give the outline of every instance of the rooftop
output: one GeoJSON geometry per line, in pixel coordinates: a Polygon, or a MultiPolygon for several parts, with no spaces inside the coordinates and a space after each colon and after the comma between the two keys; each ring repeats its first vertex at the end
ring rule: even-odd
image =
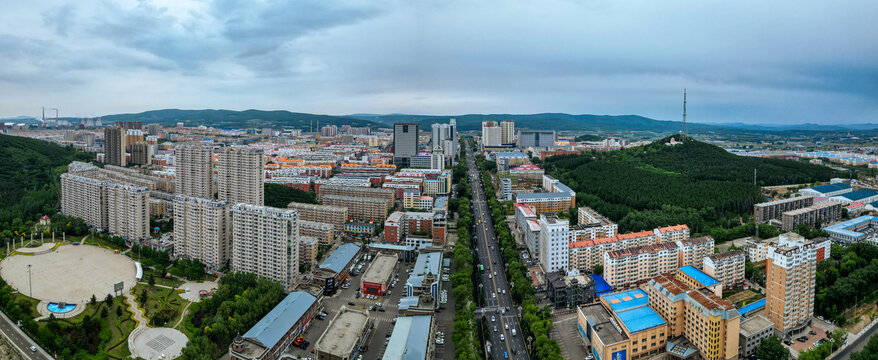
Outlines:
{"type": "Polygon", "coordinates": [[[767,328],[773,327],[773,323],[763,316],[759,315],[742,321],[740,325],[740,333],[746,337],[758,333],[767,328]]]}
{"type": "Polygon", "coordinates": [[[372,261],[360,280],[363,282],[368,282],[382,284],[386,284],[392,275],[393,271],[398,259],[398,256],[379,253],[372,261]]]}
{"type": "Polygon", "coordinates": [[[766,304],[766,299],[764,298],[759,300],[758,300],[742,307],[738,310],[739,312],[742,316],[746,316],[748,314],[758,310],[764,308],[766,304]]]}
{"type": "Polygon", "coordinates": [[[429,252],[418,254],[416,261],[411,273],[412,276],[429,274],[428,273],[437,275],[440,274],[441,256],[441,252],[429,252]]]}
{"type": "Polygon", "coordinates": [[[352,353],[361,332],[367,324],[368,318],[365,313],[348,309],[342,308],[331,321],[328,327],[320,337],[315,345],[315,349],[321,353],[325,353],[344,358],[348,358],[352,353]]]}
{"type": "Polygon", "coordinates": [[[688,297],[702,306],[709,311],[715,311],[713,312],[721,311],[734,310],[737,314],[737,309],[732,304],[710,292],[703,290],[697,290],[688,292],[688,297]]]}
{"type": "Polygon", "coordinates": [[[852,201],[856,201],[878,195],[878,192],[870,189],[863,189],[854,191],[839,195],[841,197],[843,197],[852,201]]]}
{"type": "Polygon", "coordinates": [[[659,232],[663,233],[666,232],[680,231],[685,230],[689,230],[689,229],[687,225],[683,224],[684,225],[674,225],[663,227],[658,228],[659,232]]]}
{"type": "Polygon", "coordinates": [[[597,335],[605,345],[614,344],[626,340],[628,337],[615,329],[617,328],[610,322],[611,316],[607,310],[601,304],[594,304],[592,305],[579,307],[579,309],[588,320],[589,323],[593,328],[597,335]]]}
{"type": "Polygon", "coordinates": [[[687,285],[669,273],[670,274],[663,274],[650,279],[659,285],[672,295],[679,295],[687,292],[692,289],[687,285]]]}
{"type": "Polygon", "coordinates": [[[686,266],[679,268],[679,272],[680,271],[687,275],[691,277],[706,287],[710,287],[719,283],[717,280],[694,267],[690,266],[686,266]]]}
{"type": "Polygon", "coordinates": [[[740,250],[733,250],[725,252],[714,254],[709,255],[709,258],[715,262],[729,259],[739,257],[744,257],[744,253],[740,250]]]}
{"type": "Polygon", "coordinates": [[[590,274],[592,275],[588,275],[593,279],[595,286],[595,290],[597,294],[600,294],[604,292],[611,291],[612,287],[605,281],[601,275],[590,274]]]}
{"type": "Polygon", "coordinates": [[[320,264],[319,268],[323,269],[327,269],[337,273],[341,272],[344,268],[356,255],[360,251],[361,247],[351,243],[347,243],[341,245],[320,264]]]}
{"type": "Polygon", "coordinates": [[[297,291],[289,294],[276,306],[254,326],[243,335],[243,337],[253,339],[267,348],[273,348],[287,332],[293,324],[297,322],[316,301],[316,297],[303,291],[297,291]]]}
{"type": "Polygon", "coordinates": [[[843,183],[837,183],[833,184],[829,184],[816,186],[809,189],[822,193],[826,193],[849,189],[851,188],[851,186],[843,183]]]}
{"type": "Polygon", "coordinates": [[[647,305],[648,301],[648,296],[643,290],[638,289],[601,296],[608,303],[614,312],[622,311],[642,306],[647,305]]]}
{"type": "Polygon", "coordinates": [[[615,314],[630,333],[635,333],[659,326],[666,324],[666,322],[652,309],[648,306],[644,306],[633,309],[619,312],[615,314]]]}
{"type": "Polygon", "coordinates": [[[616,258],[637,255],[645,253],[658,252],[664,250],[676,249],[679,246],[673,242],[667,242],[665,243],[656,244],[650,245],[646,245],[608,252],[606,253],[612,258],[616,258]]]}
{"type": "Polygon", "coordinates": [[[415,316],[403,316],[395,318],[397,321],[384,353],[383,360],[422,360],[427,358],[427,351],[429,340],[432,316],[428,315],[419,315],[415,316]]]}

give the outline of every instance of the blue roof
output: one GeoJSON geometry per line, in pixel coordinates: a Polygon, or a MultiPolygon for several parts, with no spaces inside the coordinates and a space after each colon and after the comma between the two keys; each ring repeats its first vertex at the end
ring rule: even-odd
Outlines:
{"type": "Polygon", "coordinates": [[[255,325],[244,334],[243,337],[254,339],[268,348],[274,347],[288,331],[292,325],[296,323],[317,300],[315,296],[303,291],[297,291],[289,294],[276,306],[255,325]]]}
{"type": "Polygon", "coordinates": [[[604,279],[601,275],[600,275],[590,274],[592,275],[588,275],[593,279],[595,286],[595,290],[597,294],[600,294],[612,290],[612,288],[604,279]]]}
{"type": "Polygon", "coordinates": [[[331,270],[339,274],[344,268],[356,255],[360,250],[360,246],[351,243],[347,243],[340,246],[331,254],[327,258],[324,262],[320,264],[319,268],[331,270]]]}
{"type": "Polygon", "coordinates": [[[617,312],[616,314],[623,324],[629,331],[631,333],[635,333],[666,324],[666,323],[654,310],[647,306],[640,307],[625,311],[617,312]]]}
{"type": "Polygon", "coordinates": [[[765,307],[766,303],[766,299],[764,298],[763,298],[740,308],[738,311],[742,316],[746,316],[747,314],[765,307]]]}
{"type": "Polygon", "coordinates": [[[430,252],[426,253],[422,253],[418,254],[416,261],[411,273],[412,276],[423,275],[430,273],[436,275],[440,274],[441,256],[441,252],[430,252]]]}
{"type": "Polygon", "coordinates": [[[419,297],[415,296],[405,296],[400,299],[399,304],[399,310],[406,310],[411,307],[416,306],[419,304],[419,297]]]}
{"type": "Polygon", "coordinates": [[[822,229],[831,233],[836,233],[854,238],[859,238],[866,235],[864,233],[855,231],[848,229],[865,222],[878,221],[878,217],[866,215],[840,223],[825,227],[822,229]]]}
{"type": "Polygon", "coordinates": [[[421,360],[427,358],[427,351],[430,333],[432,316],[428,315],[418,315],[416,316],[404,316],[398,317],[384,354],[382,360],[421,360]]]}
{"type": "Polygon", "coordinates": [[[810,188],[811,189],[821,193],[827,193],[847,189],[851,188],[851,186],[843,183],[835,183],[833,184],[829,184],[817,186],[810,188]]]}
{"type": "Polygon", "coordinates": [[[368,244],[368,247],[374,249],[384,249],[388,250],[407,251],[414,251],[416,247],[412,246],[401,245],[391,244],[368,244]]]}
{"type": "Polygon", "coordinates": [[[611,294],[602,296],[602,298],[606,299],[614,312],[618,312],[646,305],[648,304],[648,295],[642,290],[636,289],[624,292],[611,294]]]}
{"type": "Polygon", "coordinates": [[[687,275],[693,278],[697,281],[702,284],[706,287],[712,286],[719,283],[716,279],[691,266],[685,266],[678,269],[687,275]]]}
{"type": "Polygon", "coordinates": [[[873,196],[878,195],[878,193],[873,190],[869,189],[863,189],[839,195],[853,201],[859,200],[873,196]]]}

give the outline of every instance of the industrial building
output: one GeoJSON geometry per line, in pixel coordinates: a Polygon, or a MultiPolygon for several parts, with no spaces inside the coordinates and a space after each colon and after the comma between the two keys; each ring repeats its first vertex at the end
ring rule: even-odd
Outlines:
{"type": "Polygon", "coordinates": [[[303,333],[310,325],[313,317],[318,311],[319,303],[318,298],[304,291],[295,291],[288,295],[256,324],[244,334],[236,337],[230,347],[229,352],[232,360],[274,360],[278,359],[299,334],[303,333]]]}
{"type": "Polygon", "coordinates": [[[823,197],[830,197],[847,193],[854,191],[851,186],[842,182],[838,182],[799,190],[799,193],[804,196],[823,197]]]}
{"type": "Polygon", "coordinates": [[[381,296],[387,291],[390,280],[395,272],[399,257],[395,254],[386,254],[378,253],[372,260],[361,278],[361,288],[363,293],[366,294],[381,296]]]}
{"type": "Polygon", "coordinates": [[[343,306],[330,321],[329,319],[329,324],[315,344],[314,348],[317,360],[345,360],[356,359],[359,351],[366,343],[370,330],[368,312],[360,311],[347,308],[343,306]]]}

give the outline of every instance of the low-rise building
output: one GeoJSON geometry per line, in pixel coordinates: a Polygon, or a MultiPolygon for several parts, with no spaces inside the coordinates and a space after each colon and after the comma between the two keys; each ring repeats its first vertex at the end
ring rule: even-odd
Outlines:
{"type": "Polygon", "coordinates": [[[350,243],[345,243],[336,248],[318,267],[318,271],[315,272],[314,276],[319,285],[323,287],[325,295],[331,295],[335,293],[339,284],[347,278],[354,262],[361,250],[360,246],[350,243]]]}
{"type": "Polygon", "coordinates": [[[415,315],[413,316],[400,316],[396,318],[396,323],[387,344],[382,360],[430,360],[434,358],[435,354],[435,345],[434,338],[435,326],[432,315],[415,315]]]}
{"type": "Polygon", "coordinates": [[[762,339],[772,336],[774,332],[773,324],[763,316],[760,315],[746,319],[743,319],[740,324],[739,343],[741,350],[739,356],[742,358],[748,358],[755,355],[757,349],[761,343],[762,339]]]}
{"type": "Polygon", "coordinates": [[[871,242],[874,238],[878,237],[878,216],[873,216],[865,215],[854,219],[849,220],[823,228],[830,236],[831,240],[841,243],[848,243],[868,241],[871,242]]]}
{"type": "Polygon", "coordinates": [[[244,334],[236,337],[230,346],[229,353],[232,360],[274,360],[279,358],[296,337],[302,333],[308,328],[313,317],[318,311],[319,303],[318,298],[304,291],[294,291],[288,295],[256,324],[244,334]]]}
{"type": "Polygon", "coordinates": [[[624,360],[643,359],[649,359],[665,351],[668,334],[668,324],[649,304],[648,295],[642,290],[636,289],[630,291],[601,296],[598,304],[578,307],[576,312],[580,333],[590,341],[592,351],[596,359],[620,359],[624,360]]]}
{"type": "MultiPolygon", "coordinates": [[[[406,296],[418,296],[427,295],[433,299],[438,299],[440,288],[440,283],[439,279],[442,254],[441,252],[423,252],[418,254],[414,265],[410,275],[405,285],[406,296]]],[[[438,304],[438,301],[433,302],[438,304]]]]}
{"type": "Polygon", "coordinates": [[[363,293],[366,294],[381,296],[387,291],[390,280],[395,271],[396,265],[399,259],[397,255],[393,254],[385,254],[379,253],[372,260],[361,278],[361,288],[363,293]]]}
{"type": "Polygon", "coordinates": [[[318,246],[318,239],[313,237],[305,236],[300,236],[299,241],[299,264],[302,265],[303,264],[311,266],[316,263],[317,258],[318,246]]]}
{"type": "Polygon", "coordinates": [[[330,321],[328,326],[314,345],[315,354],[317,360],[345,360],[356,359],[359,352],[366,343],[371,331],[369,324],[369,316],[367,312],[350,309],[343,306],[330,321]]]}
{"type": "Polygon", "coordinates": [[[555,308],[572,307],[591,302],[595,300],[595,284],[592,278],[576,272],[568,274],[558,271],[547,274],[547,295],[555,308]]]}

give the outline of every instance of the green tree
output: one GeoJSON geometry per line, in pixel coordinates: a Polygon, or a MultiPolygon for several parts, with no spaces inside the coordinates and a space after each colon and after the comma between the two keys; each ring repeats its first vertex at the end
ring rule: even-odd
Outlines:
{"type": "Polygon", "coordinates": [[[788,349],[782,345],[780,338],[775,335],[770,336],[770,337],[762,339],[756,350],[756,358],[763,360],[785,360],[789,359],[790,354],[788,349]]]}
{"type": "Polygon", "coordinates": [[[593,273],[597,275],[602,275],[603,273],[603,265],[595,265],[593,269],[593,273]]]}
{"type": "Polygon", "coordinates": [[[108,307],[112,305],[113,301],[113,297],[112,294],[107,294],[107,295],[104,300],[104,302],[108,307]]]}
{"type": "Polygon", "coordinates": [[[97,299],[95,295],[93,294],[90,299],[90,302],[88,302],[92,305],[96,305],[97,303],[97,299]]]}

